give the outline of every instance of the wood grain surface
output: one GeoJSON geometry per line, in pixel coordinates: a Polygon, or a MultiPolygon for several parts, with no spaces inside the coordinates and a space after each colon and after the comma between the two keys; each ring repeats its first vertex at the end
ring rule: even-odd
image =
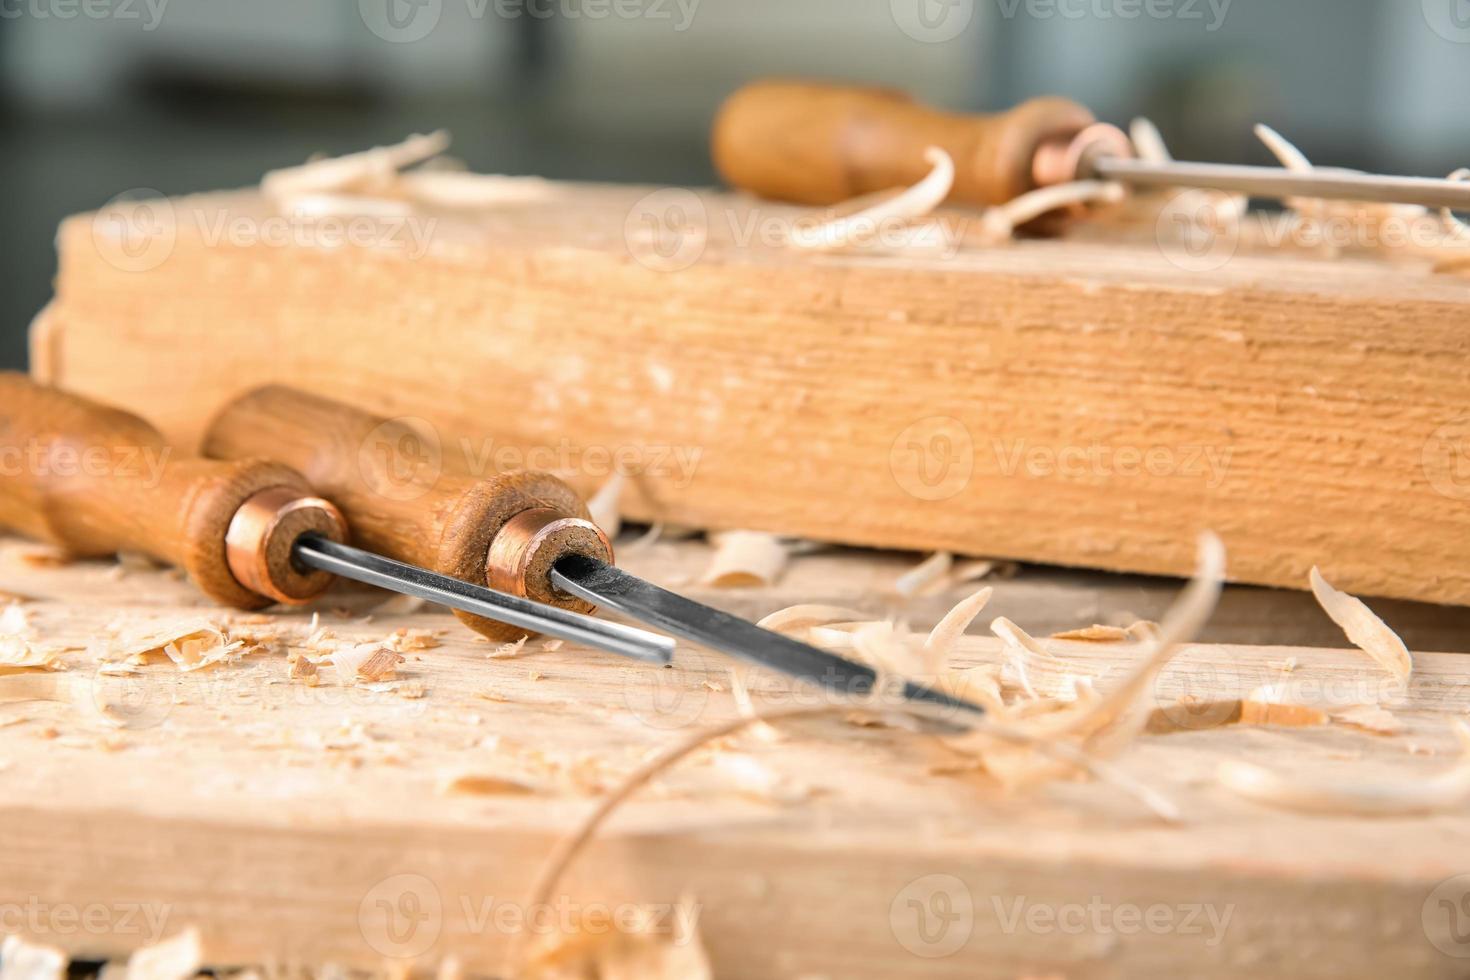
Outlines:
{"type": "Polygon", "coordinates": [[[136,409],[184,444],[196,444],[211,415],[238,393],[271,381],[300,386],[432,427],[444,452],[552,468],[585,494],[619,464],[640,474],[626,502],[630,516],[697,526],[748,527],[844,543],[980,554],[1083,567],[1176,575],[1190,569],[1196,532],[1213,527],[1230,547],[1232,580],[1302,589],[1311,565],[1350,592],[1450,603],[1470,603],[1465,419],[1470,417],[1470,292],[1462,278],[1431,275],[1424,263],[1242,251],[1216,269],[1199,270],[1156,242],[1032,241],[1001,248],[964,245],[941,257],[792,254],[778,234],[808,212],[733,196],[673,189],[554,185],[491,209],[422,211],[377,229],[370,245],[331,243],[324,224],[273,238],[283,218],[252,192],[178,199],[170,230],[137,259],[119,251],[89,215],[63,226],[57,301],[35,332],[33,365],[44,376],[136,409]]]}
{"type": "MultiPolygon", "coordinates": [[[[31,545],[0,541],[0,589],[44,596],[26,606],[42,638],[71,646],[55,700],[0,704],[0,816],[8,836],[0,855],[0,909],[32,909],[41,937],[83,956],[121,957],[151,936],[198,925],[210,962],[383,965],[408,957],[428,971],[452,954],[474,972],[496,970],[535,874],[553,844],[650,753],[735,714],[724,659],[686,645],[671,669],[643,668],[570,645],[501,661],[446,614],[371,614],[372,592],[335,591],[317,608],[340,638],[371,641],[402,627],[440,629],[442,646],[411,655],[394,686],[290,683],[284,656],[261,655],[200,675],[152,666],[131,677],[103,678],[89,649],[118,617],[162,624],[200,615],[199,596],[168,574],[89,563],[40,569],[22,558],[31,545]],[[484,796],[445,794],[445,780],[467,773],[522,779],[533,792],[484,796]],[[68,924],[57,910],[107,909],[93,929],[68,924]],[[106,724],[98,701],[128,706],[132,724],[106,724]]],[[[1461,976],[1464,950],[1437,898],[1456,898],[1454,879],[1470,871],[1470,819],[1461,811],[1411,818],[1311,817],[1281,813],[1225,794],[1210,777],[1221,759],[1247,759],[1305,777],[1413,780],[1443,770],[1456,756],[1448,722],[1470,708],[1463,657],[1418,653],[1415,684],[1393,708],[1407,731],[1387,738],[1335,725],[1306,731],[1232,725],[1146,736],[1118,764],[1181,806],[1183,822],[1166,825],[1110,784],[1064,781],[1035,794],[1006,795],[982,777],[935,776],[931,738],[831,721],[800,725],[774,744],[750,736],[671,771],[621,811],[555,895],[554,911],[693,899],[718,977],[751,977],[1215,977],[1461,976]],[[750,756],[811,793],[785,805],[751,794],[716,763],[728,753],[750,756]]],[[[1241,695],[1296,660],[1294,679],[1327,684],[1371,680],[1377,668],[1358,650],[1192,645],[1170,671],[1160,704],[1189,692],[1208,700],[1241,695]]],[[[780,586],[738,594],[746,604],[837,595],[880,614],[879,583],[892,583],[893,558],[845,552],[797,559],[780,586]]],[[[673,588],[710,557],[703,544],[685,543],[632,552],[624,564],[673,588]]],[[[1120,646],[1068,644],[1067,661],[1105,687],[1131,660],[1120,646]]],[[[1008,613],[1030,629],[1077,598],[1065,592],[1059,604],[1025,601],[1008,613]]],[[[975,635],[962,641],[965,664],[995,662],[997,642],[975,635]]],[[[757,681],[759,701],[776,706],[793,695],[778,678],[757,681]]],[[[276,628],[304,627],[311,609],[270,616],[276,628]]],[[[1082,626],[1100,618],[1087,609],[1065,625],[1082,626]]],[[[1001,596],[1027,582],[998,582],[1001,596]]]]}

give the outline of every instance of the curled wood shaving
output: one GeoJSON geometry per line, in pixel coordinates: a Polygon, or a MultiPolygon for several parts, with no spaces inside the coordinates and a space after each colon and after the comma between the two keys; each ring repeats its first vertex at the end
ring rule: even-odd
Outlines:
{"type": "Polygon", "coordinates": [[[60,669],[59,651],[35,647],[25,639],[17,636],[0,636],[0,675],[32,669],[49,670],[60,669]]]}
{"type": "Polygon", "coordinates": [[[1137,117],[1130,122],[1129,135],[1138,157],[1142,160],[1153,163],[1163,163],[1172,162],[1173,158],[1159,130],[1152,121],[1144,117],[1137,117]]]}
{"type": "Polygon", "coordinates": [[[541,177],[473,173],[424,169],[400,175],[395,187],[405,196],[419,203],[448,208],[482,208],[516,204],[541,203],[555,200],[559,193],[557,185],[541,177]]]}
{"type": "Polygon", "coordinates": [[[768,586],[778,581],[790,557],[787,547],[777,536],[758,531],[725,531],[712,536],[715,552],[699,583],[710,586],[729,588],[768,586]]]}
{"type": "Polygon", "coordinates": [[[1010,240],[1017,229],[1050,212],[1074,206],[1118,203],[1127,196],[1126,186],[1116,182],[1083,180],[1041,188],[1021,195],[1004,204],[988,209],[981,220],[981,239],[987,243],[1000,243],[1010,240]]]}
{"type": "Polygon", "coordinates": [[[277,206],[288,207],[312,195],[357,194],[365,195],[382,194],[392,190],[400,170],[433,157],[447,149],[450,139],[446,131],[439,131],[426,135],[414,135],[400,143],[333,158],[317,160],[303,165],[271,171],[261,181],[261,192],[277,206]]]}
{"type": "Polygon", "coordinates": [[[399,653],[416,652],[432,649],[441,645],[435,631],[427,629],[410,629],[404,628],[396,631],[387,638],[386,645],[391,649],[399,653]]]}
{"type": "Polygon", "coordinates": [[[1333,780],[1296,772],[1284,774],[1244,760],[1226,760],[1217,767],[1216,777],[1221,786],[1246,799],[1287,810],[1335,815],[1389,816],[1423,813],[1459,806],[1470,796],[1470,726],[1456,719],[1453,728],[1462,748],[1462,757],[1452,768],[1423,779],[1397,782],[1373,782],[1357,777],[1347,780],[1333,780]]]}
{"type": "Polygon", "coordinates": [[[894,591],[900,598],[909,599],[921,594],[927,589],[944,580],[948,575],[953,565],[953,554],[941,551],[931,555],[915,567],[899,577],[894,584],[894,591]]]}
{"type": "Polygon", "coordinates": [[[489,659],[512,659],[523,655],[528,637],[523,636],[518,641],[501,644],[487,654],[489,659]]]}
{"type": "Polygon", "coordinates": [[[59,948],[30,942],[15,934],[6,936],[0,948],[0,980],[65,980],[69,963],[69,956],[59,948]]]}
{"type": "Polygon", "coordinates": [[[1349,640],[1365,652],[1398,680],[1401,689],[1406,689],[1411,678],[1413,667],[1412,657],[1401,638],[1360,600],[1331,586],[1314,565],[1309,576],[1312,590],[1319,604],[1331,619],[1342,629],[1349,640]]]}
{"type": "Polygon", "coordinates": [[[1017,679],[1027,696],[1034,700],[1040,697],[1031,680],[1028,668],[1028,660],[1034,658],[1055,663],[1057,659],[1025,631],[1005,617],[999,617],[992,622],[991,631],[1004,641],[1007,660],[1017,675],[1017,679]]]}
{"type": "Polygon", "coordinates": [[[288,679],[293,680],[300,680],[314,687],[319,678],[319,671],[316,663],[306,656],[297,656],[289,661],[288,679]]]}
{"type": "Polygon", "coordinates": [[[778,610],[759,620],[757,626],[781,633],[797,633],[815,626],[838,622],[856,622],[866,618],[864,613],[845,607],[820,604],[798,604],[778,610]]]}
{"type": "Polygon", "coordinates": [[[984,587],[959,602],[943,617],[926,638],[921,652],[922,668],[926,673],[938,673],[947,666],[955,645],[960,637],[988,603],[993,593],[992,587],[984,587]]]}
{"type": "Polygon", "coordinates": [[[615,539],[621,530],[620,500],[627,481],[626,475],[620,471],[615,471],[588,501],[588,509],[593,521],[610,540],[615,539]]]}
{"type": "Polygon", "coordinates": [[[829,251],[862,244],[870,238],[874,229],[896,222],[910,221],[925,217],[945,201],[953,187],[955,168],[952,158],[942,149],[930,146],[924,152],[924,159],[932,168],[930,173],[910,188],[873,206],[815,227],[797,225],[788,236],[789,244],[798,249],[813,251],[829,251]]]}
{"type": "Polygon", "coordinates": [[[395,675],[397,667],[404,659],[400,654],[378,644],[367,643],[354,645],[330,654],[330,661],[336,670],[340,681],[350,683],[357,678],[372,682],[390,679],[395,675]]]}
{"type": "Polygon", "coordinates": [[[203,961],[203,954],[199,930],[191,926],[176,935],[151,946],[140,948],[132,954],[127,965],[127,980],[188,980],[198,973],[203,961]]]}

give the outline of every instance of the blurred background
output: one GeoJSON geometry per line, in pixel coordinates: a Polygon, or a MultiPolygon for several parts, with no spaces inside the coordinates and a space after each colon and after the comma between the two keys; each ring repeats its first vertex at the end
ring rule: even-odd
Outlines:
{"type": "Polygon", "coordinates": [[[119,193],[149,189],[171,194],[253,184],[266,169],[302,162],[314,152],[348,152],[442,126],[454,132],[453,153],[478,171],[626,182],[709,184],[715,182],[706,144],[709,123],[723,96],[749,78],[776,73],[889,83],[956,110],[998,108],[1043,92],[1075,97],[1112,122],[1151,116],[1180,158],[1269,163],[1249,132],[1252,122],[1268,121],[1319,163],[1440,176],[1470,163],[1470,133],[1463,104],[1470,89],[1470,0],[784,0],[0,0],[0,172],[5,192],[4,290],[0,292],[0,365],[24,366],[26,326],[52,292],[55,226],[67,214],[94,209],[119,193]]]}

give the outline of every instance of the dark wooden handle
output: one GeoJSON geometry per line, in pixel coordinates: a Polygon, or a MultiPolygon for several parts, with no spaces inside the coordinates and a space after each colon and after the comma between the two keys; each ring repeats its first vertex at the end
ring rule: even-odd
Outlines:
{"type": "MultiPolygon", "coordinates": [[[[184,568],[204,593],[217,601],[242,608],[260,608],[278,600],[243,587],[230,570],[225,538],[237,513],[248,500],[263,491],[286,487],[301,497],[311,496],[305,481],[288,467],[259,458],[222,462],[174,453],[155,429],[134,415],[35,383],[21,373],[0,372],[0,524],[62,548],[79,557],[98,557],[122,551],[137,551],[184,568]]],[[[284,567],[272,575],[314,594],[324,588],[328,577],[306,576],[284,567]]]]}
{"type": "MultiPolygon", "coordinates": [[[[400,419],[386,419],[341,403],[284,387],[274,386],[254,390],[228,405],[211,423],[204,440],[204,453],[223,460],[265,455],[301,471],[312,486],[342,510],[359,545],[387,556],[573,610],[586,611],[591,607],[554,589],[549,583],[549,564],[560,552],[573,551],[611,560],[611,553],[579,496],[559,478],[542,473],[469,474],[462,454],[447,450],[441,435],[400,419]]],[[[474,630],[498,639],[515,639],[524,630],[457,612],[474,630]]]]}
{"type": "Polygon", "coordinates": [[[1095,121],[1089,110],[1073,102],[1053,97],[1033,99],[1003,113],[989,116],[949,114],[921,105],[902,93],[884,89],[805,82],[762,81],[740,89],[724,103],[713,128],[713,154],[718,171],[730,185],[768,198],[820,206],[917,182],[931,169],[923,156],[926,146],[939,146],[955,159],[956,179],[951,201],[982,205],[1001,204],[1036,187],[1031,168],[1038,149],[1044,142],[1069,140],[1095,121]]]}

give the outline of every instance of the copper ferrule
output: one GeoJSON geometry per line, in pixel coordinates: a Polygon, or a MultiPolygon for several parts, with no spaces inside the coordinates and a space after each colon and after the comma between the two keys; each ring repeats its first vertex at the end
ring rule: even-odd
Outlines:
{"type": "Polygon", "coordinates": [[[347,535],[346,521],[340,511],[331,503],[321,498],[303,495],[299,490],[284,486],[265,489],[251,496],[241,505],[231,520],[225,538],[227,564],[235,580],[247,590],[284,604],[303,604],[323,592],[332,582],[333,576],[321,571],[297,568],[292,556],[292,546],[303,533],[315,533],[335,541],[345,542],[347,535]]]}
{"type": "Polygon", "coordinates": [[[506,522],[493,538],[487,554],[486,575],[487,586],[497,590],[577,611],[590,611],[590,606],[558,590],[550,583],[550,572],[557,560],[570,554],[584,555],[609,563],[613,561],[612,547],[605,534],[592,521],[568,515],[554,508],[532,508],[519,513],[506,522]]]}
{"type": "Polygon", "coordinates": [[[1118,157],[1131,158],[1134,154],[1131,140],[1123,131],[1108,123],[1094,123],[1069,138],[1046,140],[1035,149],[1032,162],[1032,179],[1038,188],[1092,178],[1092,162],[1102,157],[1118,157]]]}

